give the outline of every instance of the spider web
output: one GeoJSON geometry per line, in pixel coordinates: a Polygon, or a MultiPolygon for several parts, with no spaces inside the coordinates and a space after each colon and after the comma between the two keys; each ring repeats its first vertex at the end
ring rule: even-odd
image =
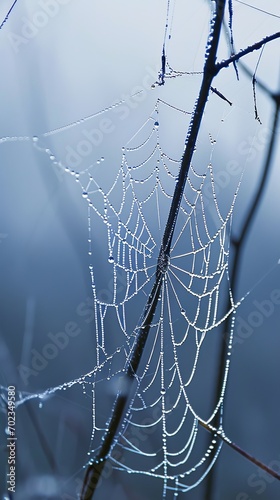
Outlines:
{"type": "MultiPolygon", "coordinates": [[[[207,336],[213,335],[226,318],[236,307],[231,299],[232,309],[224,315],[225,290],[231,298],[228,280],[229,238],[232,212],[236,197],[235,192],[227,214],[222,215],[216,196],[213,168],[211,164],[199,170],[192,165],[182,205],[169,263],[164,280],[158,310],[152,324],[145,358],[136,376],[136,393],[129,404],[121,431],[110,454],[112,464],[120,470],[135,474],[143,473],[163,480],[163,498],[169,488],[174,492],[187,491],[199,483],[216,460],[220,448],[215,446],[216,438],[198,460],[196,452],[199,440],[199,428],[200,409],[196,409],[191,388],[200,372],[200,356],[203,344],[207,336]],[[210,179],[214,200],[214,212],[209,216],[204,207],[203,187],[207,174],[210,179]],[[161,436],[154,450],[145,437],[154,433],[161,436]],[[156,410],[160,406],[161,412],[155,418],[156,410]]],[[[83,195],[89,203],[89,232],[100,224],[104,226],[107,237],[107,262],[113,273],[113,299],[110,303],[98,299],[98,281],[93,260],[90,266],[94,300],[96,307],[96,330],[97,360],[102,360],[112,354],[112,341],[107,348],[106,333],[109,324],[114,325],[114,338],[124,337],[115,351],[124,354],[124,368],[128,365],[132,348],[138,329],[130,327],[129,310],[141,309],[141,296],[143,307],[154,277],[167,207],[172,196],[180,161],[169,156],[161,147],[160,134],[160,110],[162,102],[158,100],[152,115],[122,150],[122,163],[116,179],[111,188],[105,193],[88,171],[79,176],[83,195]],[[127,283],[120,288],[118,275],[123,275],[122,283],[127,283]],[[114,201],[121,192],[118,202],[114,201]],[[100,205],[95,202],[99,196],[100,205]]],[[[98,451],[107,420],[102,425],[94,414],[90,464],[98,451]]],[[[117,375],[117,387],[124,389],[125,380],[121,377],[121,368],[114,366],[117,360],[112,360],[106,368],[107,379],[117,375]]],[[[223,391],[216,407],[204,418],[209,424],[222,406],[227,375],[226,370],[223,391]]],[[[89,236],[90,252],[92,240],[89,236]]]]}
{"type": "MultiPolygon", "coordinates": [[[[215,408],[209,409],[209,384],[205,382],[205,392],[201,401],[197,401],[196,390],[208,369],[202,350],[209,349],[226,317],[235,311],[238,306],[232,299],[228,276],[230,231],[234,206],[241,180],[236,181],[228,206],[219,203],[215,181],[215,164],[193,160],[182,203],[157,311],[152,323],[147,346],[132,391],[128,386],[124,374],[130,361],[130,355],[140,325],[134,319],[143,309],[155,277],[158,253],[181,161],[164,150],[161,138],[166,123],[173,117],[178,121],[189,121],[192,114],[157,97],[152,113],[121,149],[120,166],[114,179],[106,190],[102,185],[105,181],[106,158],[101,157],[97,163],[80,170],[71,168],[57,160],[51,149],[43,144],[46,140],[83,121],[35,137],[3,138],[1,142],[18,141],[31,142],[36,150],[45,154],[54,168],[61,169],[77,183],[88,208],[88,252],[94,314],[94,326],[96,347],[94,369],[76,379],[38,394],[21,394],[20,405],[33,398],[45,400],[59,391],[81,384],[85,395],[92,399],[92,433],[87,462],[92,464],[110,419],[110,411],[102,418],[98,410],[105,393],[116,394],[119,390],[131,392],[125,417],[110,453],[112,467],[128,473],[143,474],[163,480],[163,497],[167,497],[169,489],[175,496],[180,491],[185,492],[199,484],[213,465],[222,446],[215,435],[210,446],[205,446],[205,431],[199,427],[199,420],[211,423],[218,410],[221,415],[230,357],[230,342],[223,389],[215,408]],[[104,294],[104,276],[111,276],[112,290],[110,297],[104,294]],[[95,245],[98,240],[104,252],[96,259],[95,245]],[[224,307],[229,297],[231,301],[231,309],[225,312],[224,307]],[[209,204],[209,187],[213,200],[209,204]],[[207,186],[208,197],[204,195],[207,186]]],[[[207,139],[210,161],[216,146],[216,141],[209,133],[207,139]]],[[[110,107],[100,112],[105,114],[111,111],[110,107]]]]}
{"type": "MultiPolygon", "coordinates": [[[[159,302],[143,357],[132,388],[128,386],[124,375],[130,362],[131,352],[141,324],[141,315],[154,282],[159,250],[181,162],[179,148],[173,148],[168,139],[168,131],[175,123],[183,137],[191,119],[191,110],[182,109],[170,99],[164,100],[159,97],[159,79],[150,89],[155,95],[152,111],[118,152],[119,164],[113,166],[104,153],[95,163],[74,169],[61,161],[53,151],[51,141],[100,116],[105,116],[124,105],[125,99],[76,122],[37,136],[3,137],[0,143],[27,142],[44,155],[54,169],[65,174],[79,186],[88,213],[88,254],[94,316],[95,351],[92,370],[70,381],[37,394],[20,392],[19,406],[32,399],[46,400],[60,392],[81,385],[83,393],[92,403],[92,431],[86,466],[94,461],[110,419],[111,412],[110,403],[104,411],[104,394],[114,397],[121,389],[130,396],[124,419],[109,454],[110,463],[114,469],[131,474],[140,474],[163,481],[163,497],[189,491],[200,483],[217,459],[221,446],[218,436],[214,435],[210,445],[205,445],[205,431],[198,422],[211,423],[219,411],[221,434],[223,405],[230,361],[235,312],[244,298],[234,303],[229,282],[229,247],[233,212],[241,181],[237,179],[222,193],[217,184],[216,138],[221,131],[202,130],[198,146],[204,145],[203,154],[196,152],[191,165],[174,235],[170,257],[163,281],[159,302]],[[223,387],[215,408],[211,407],[211,374],[215,365],[215,345],[223,324],[228,315],[233,315],[223,387]],[[112,280],[111,294],[104,291],[104,283],[112,280]],[[232,308],[224,311],[229,299],[232,308]],[[101,255],[96,251],[97,245],[103,249],[101,255]]],[[[175,71],[166,60],[165,79],[192,79],[201,73],[175,71]]],[[[222,129],[229,113],[227,104],[223,103],[224,109],[219,125],[222,129]]]]}

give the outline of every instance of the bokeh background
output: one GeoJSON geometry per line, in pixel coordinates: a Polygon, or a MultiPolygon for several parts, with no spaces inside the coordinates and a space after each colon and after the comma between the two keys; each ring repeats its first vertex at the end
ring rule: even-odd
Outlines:
{"type": "MultiPolygon", "coordinates": [[[[0,222],[1,311],[0,332],[0,383],[3,388],[13,384],[26,395],[36,393],[82,376],[93,368],[95,360],[94,323],[80,313],[86,303],[90,310],[92,297],[88,251],[88,205],[75,178],[53,163],[43,149],[49,149],[61,163],[82,171],[90,166],[105,190],[117,173],[122,158],[122,148],[154,112],[156,100],[160,98],[181,109],[191,111],[199,90],[201,75],[194,74],[168,79],[163,87],[152,88],[161,65],[161,55],[167,4],[161,0],[126,1],[24,0],[18,2],[0,31],[0,53],[2,72],[0,83],[1,120],[0,137],[39,137],[38,147],[30,140],[0,140],[0,222]],[[30,367],[33,351],[41,353],[51,333],[61,332],[70,321],[77,323],[79,332],[39,373],[23,377],[18,367],[22,365],[30,367]],[[104,116],[110,120],[110,131],[83,157],[77,153],[81,141],[90,130],[99,128],[104,116]],[[94,115],[122,100],[126,103],[122,113],[113,109],[94,115]],[[77,122],[74,126],[46,136],[46,132],[77,122]],[[141,90],[141,98],[130,97],[141,90]],[[84,122],[78,121],[93,114],[92,118],[84,122]]],[[[252,75],[258,63],[256,78],[269,90],[257,87],[257,106],[262,125],[255,119],[252,83],[244,70],[239,66],[239,82],[232,67],[222,71],[213,83],[232,102],[231,106],[214,94],[210,96],[197,146],[196,164],[213,162],[217,171],[224,171],[229,162],[234,161],[244,174],[234,211],[232,235],[237,238],[257,187],[265,160],[275,107],[274,93],[280,95],[279,40],[266,45],[258,65],[259,51],[243,59],[252,75]],[[217,143],[211,144],[209,134],[217,143]]],[[[17,492],[14,499],[75,498],[83,477],[91,433],[91,401],[79,384],[44,401],[32,399],[17,409],[17,492]]],[[[240,446],[280,472],[279,327],[280,305],[275,304],[273,311],[243,337],[239,336],[234,346],[225,404],[224,428],[228,436],[240,446]]],[[[250,291],[238,310],[238,316],[247,324],[258,303],[270,299],[274,290],[280,290],[279,255],[279,130],[266,184],[251,227],[244,244],[236,291],[236,301],[250,291]]],[[[186,2],[178,0],[174,4],[171,36],[167,48],[167,58],[172,68],[184,72],[200,72],[203,67],[211,4],[206,1],[186,2]]],[[[273,500],[279,498],[280,484],[224,445],[215,467],[215,500],[273,500]]],[[[278,30],[280,12],[277,0],[254,1],[255,9],[233,0],[233,29],[235,46],[238,50],[278,30]]],[[[149,482],[143,477],[114,471],[100,487],[96,498],[144,499],[161,499],[162,490],[160,481],[149,482]]],[[[189,117],[169,108],[159,112],[162,121],[161,144],[170,155],[178,158],[182,155],[189,117]]],[[[5,499],[6,447],[6,416],[3,404],[1,416],[1,495],[5,499]]],[[[224,187],[219,187],[219,200],[226,210],[239,180],[237,175],[224,187]]],[[[109,249],[93,227],[93,260],[100,263],[109,249]]],[[[204,400],[206,391],[214,391],[215,370],[212,366],[212,383],[202,379],[197,387],[197,401],[204,400]]],[[[196,500],[205,499],[205,481],[184,496],[196,500]]],[[[225,59],[229,52],[228,39],[224,31],[218,56],[225,59]]],[[[100,268],[103,292],[110,294],[110,276],[100,268]]],[[[105,414],[110,403],[109,395],[105,392],[98,411],[105,414]]],[[[0,8],[0,20],[4,19],[12,3],[2,0],[0,8]]],[[[216,340],[205,358],[216,356],[218,351],[216,340]]],[[[212,200],[208,190],[205,194],[210,212],[212,200]]]]}

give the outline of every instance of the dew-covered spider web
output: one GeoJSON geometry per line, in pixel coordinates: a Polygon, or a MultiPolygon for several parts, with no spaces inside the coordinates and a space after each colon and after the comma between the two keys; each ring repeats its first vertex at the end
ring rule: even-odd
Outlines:
{"type": "MultiPolygon", "coordinates": [[[[32,149],[35,159],[62,179],[66,189],[78,196],[83,211],[87,236],[87,274],[91,295],[87,303],[92,315],[91,331],[93,340],[90,369],[81,372],[74,378],[40,391],[19,390],[17,408],[23,407],[34,400],[45,409],[53,399],[79,392],[87,410],[87,451],[83,457],[83,471],[96,460],[109,429],[116,398],[121,392],[127,400],[124,413],[106,458],[111,470],[120,475],[142,476],[161,485],[160,495],[164,498],[174,498],[195,488],[201,483],[217,460],[224,439],[223,409],[229,372],[236,313],[249,292],[237,299],[232,293],[230,281],[230,248],[234,210],[240,189],[246,160],[240,165],[231,160],[226,130],[239,120],[240,108],[215,88],[211,89],[208,106],[198,137],[176,223],[168,261],[160,263],[164,270],[155,314],[149,326],[149,333],[139,367],[131,384],[127,378],[134,347],[139,337],[146,304],[156,279],[160,249],[187,139],[186,135],[193,118],[193,111],[202,74],[197,64],[187,70],[175,69],[167,50],[173,35],[175,3],[168,1],[161,66],[155,71],[148,69],[150,83],[113,103],[75,121],[35,135],[0,137],[0,148],[20,147],[23,155],[32,149]],[[213,404],[218,346],[227,318],[231,330],[226,333],[227,355],[219,399],[213,404]],[[187,88],[187,96],[179,97],[170,89],[174,83],[179,90],[187,88]],[[117,118],[120,130],[123,123],[128,124],[116,139],[113,124],[117,118]],[[209,430],[219,418],[219,426],[209,430]]],[[[230,43],[233,47],[232,22],[232,1],[229,15],[230,43]]],[[[253,112],[246,120],[254,120],[253,112]]]]}
{"type": "MultiPolygon", "coordinates": [[[[105,394],[115,395],[121,390],[130,394],[125,416],[109,455],[112,467],[127,473],[142,474],[163,480],[163,498],[171,491],[175,496],[180,491],[185,492],[199,484],[213,465],[222,445],[215,434],[210,445],[205,446],[205,430],[200,427],[200,420],[210,424],[217,413],[221,415],[230,357],[230,343],[222,393],[214,408],[209,409],[211,386],[208,379],[215,366],[215,358],[206,361],[207,353],[214,352],[213,347],[226,317],[234,312],[239,304],[233,302],[229,281],[229,245],[233,210],[240,184],[240,176],[236,179],[227,204],[220,202],[216,187],[214,154],[217,141],[208,133],[203,138],[208,154],[208,162],[193,159],[179,213],[168,264],[161,289],[158,307],[151,326],[148,340],[132,391],[127,385],[125,373],[129,364],[133,345],[138,333],[140,317],[154,280],[160,245],[182,158],[172,155],[163,139],[168,121],[173,120],[187,124],[191,117],[191,113],[157,97],[150,115],[120,150],[120,163],[113,181],[109,179],[111,172],[105,156],[85,168],[75,169],[63,164],[45,144],[48,139],[80,124],[84,121],[33,137],[3,138],[1,142],[18,141],[30,142],[38,152],[46,156],[53,168],[63,172],[78,185],[88,212],[88,254],[94,316],[95,353],[91,371],[76,379],[45,391],[41,394],[22,394],[21,404],[32,398],[46,399],[59,392],[80,384],[84,395],[92,400],[92,432],[88,454],[88,463],[92,462],[99,449],[110,418],[110,411],[100,415],[99,407],[105,394]],[[96,243],[102,246],[102,254],[96,258],[96,243]],[[200,399],[196,396],[197,386],[204,388],[200,399]],[[110,292],[104,288],[104,279],[111,282],[110,292]],[[224,310],[228,299],[231,304],[230,310],[224,310]]],[[[103,110],[101,114],[109,114],[119,103],[103,110]]]]}

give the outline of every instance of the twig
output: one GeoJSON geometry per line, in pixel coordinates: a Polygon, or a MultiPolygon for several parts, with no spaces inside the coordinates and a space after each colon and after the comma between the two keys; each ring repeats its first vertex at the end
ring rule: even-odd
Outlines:
{"type": "Polygon", "coordinates": [[[12,5],[8,11],[4,19],[0,25],[0,30],[1,30],[3,26],[6,22],[8,20],[9,16],[11,13],[14,7],[17,2],[17,0],[14,0],[13,4],[12,5]]]}
{"type": "Polygon", "coordinates": [[[263,46],[257,62],[257,64],[254,73],[252,77],[253,94],[254,104],[255,118],[261,125],[262,123],[259,116],[257,106],[256,87],[257,80],[256,79],[256,74],[259,64],[261,58],[263,53],[264,47],[265,46],[263,46]]]}
{"type": "Polygon", "coordinates": [[[212,92],[219,96],[220,98],[224,100],[231,106],[232,106],[232,102],[228,100],[225,96],[214,87],[211,86],[210,88],[212,92]]]}
{"type": "Polygon", "coordinates": [[[232,56],[225,60],[223,60],[219,63],[216,64],[216,69],[217,73],[223,68],[227,67],[231,64],[248,54],[254,52],[252,51],[258,50],[265,44],[278,38],[280,38],[280,32],[277,32],[264,38],[260,41],[255,43],[255,44],[249,46],[245,49],[240,50],[237,54],[232,55],[232,56]]]}
{"type": "Polygon", "coordinates": [[[207,424],[199,419],[199,424],[203,427],[216,437],[220,439],[233,449],[257,466],[268,473],[270,475],[274,477],[280,481],[280,475],[275,471],[253,456],[241,448],[229,439],[226,435],[223,430],[215,428],[215,427],[207,424]]]}

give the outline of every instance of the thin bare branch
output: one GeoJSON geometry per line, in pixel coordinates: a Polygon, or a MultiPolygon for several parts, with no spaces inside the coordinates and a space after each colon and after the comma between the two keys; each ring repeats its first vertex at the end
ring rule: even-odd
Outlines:
{"type": "Polygon", "coordinates": [[[231,64],[248,54],[254,52],[252,51],[258,50],[264,45],[269,42],[274,40],[280,38],[280,32],[277,32],[273,34],[266,37],[252,45],[249,46],[245,49],[240,50],[237,54],[232,55],[232,56],[225,60],[223,60],[219,63],[216,64],[216,69],[217,73],[223,68],[227,67],[231,64]]]}
{"type": "Polygon", "coordinates": [[[216,437],[220,439],[224,442],[230,447],[243,456],[248,460],[272,476],[279,480],[280,480],[280,475],[275,471],[266,465],[258,459],[241,448],[228,438],[223,430],[218,429],[200,420],[199,421],[200,425],[210,432],[216,437]]]}
{"type": "Polygon", "coordinates": [[[0,30],[1,30],[4,24],[5,24],[9,17],[11,13],[17,2],[17,0],[14,0],[14,1],[7,13],[5,17],[1,23],[0,26],[0,30]]]}

